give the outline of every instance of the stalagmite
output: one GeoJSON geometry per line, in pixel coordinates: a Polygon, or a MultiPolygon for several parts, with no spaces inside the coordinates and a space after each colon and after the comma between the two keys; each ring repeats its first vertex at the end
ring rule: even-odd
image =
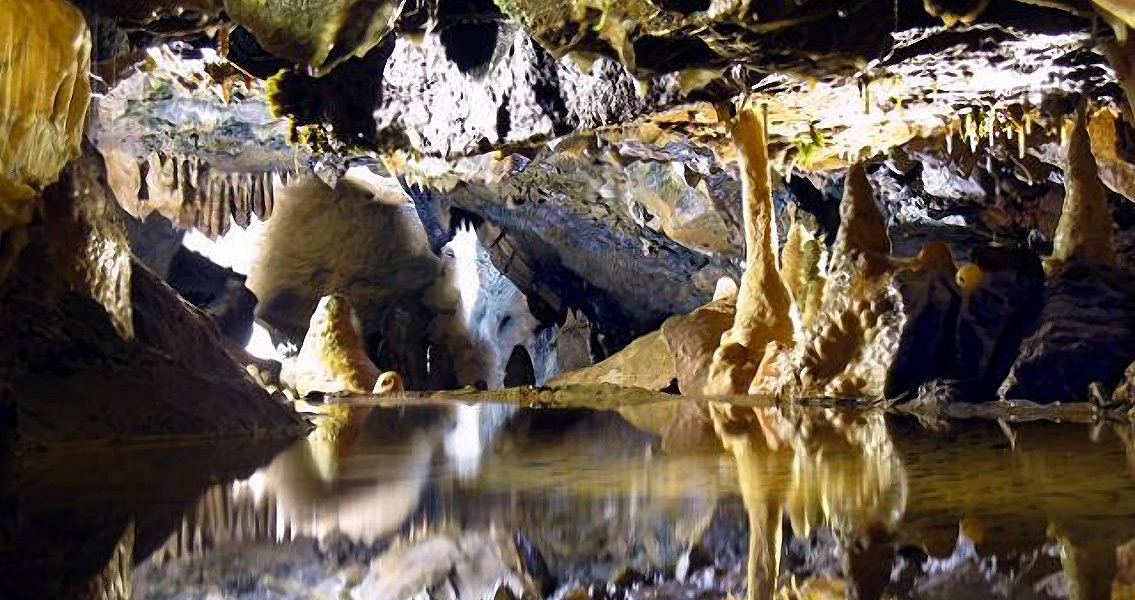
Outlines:
{"type": "Polygon", "coordinates": [[[823,281],[819,266],[822,259],[823,245],[806,226],[797,219],[793,210],[793,219],[782,253],[781,277],[789,291],[794,306],[798,329],[810,325],[822,296],[823,281]]]}
{"type": "Polygon", "coordinates": [[[1066,150],[1065,197],[1055,236],[1052,257],[1043,265],[1048,277],[1037,327],[1022,343],[1017,357],[998,392],[1003,399],[1026,399],[1042,404],[1098,398],[1101,384],[1105,395],[1117,384],[1135,355],[1135,338],[1132,334],[1135,317],[1135,291],[1129,273],[1118,267],[1113,239],[1114,223],[1085,128],[1085,116],[1082,112],[1068,131],[1066,150]]]}
{"type": "Polygon", "coordinates": [[[1066,132],[1068,141],[1065,146],[1066,158],[1066,189],[1062,212],[1055,234],[1052,258],[1046,268],[1050,271],[1074,260],[1086,261],[1109,265],[1115,264],[1115,252],[1112,237],[1113,220],[1107,202],[1105,189],[1100,181],[1096,162],[1091,152],[1090,141],[1085,125],[1085,116],[1080,114],[1069,132],[1066,126],[1062,132],[1066,132]]]}
{"type": "Polygon", "coordinates": [[[734,326],[722,336],[721,343],[712,360],[705,392],[712,395],[746,393],[765,347],[771,341],[791,346],[793,342],[793,326],[789,315],[790,297],[778,271],[776,257],[776,241],[766,141],[761,118],[753,110],[745,109],[740,111],[732,133],[741,161],[743,200],[743,217],[746,246],[746,268],[741,280],[734,326]]]}
{"type": "Polygon", "coordinates": [[[336,293],[321,298],[311,319],[310,324],[294,366],[294,378],[296,390],[305,395],[315,391],[327,393],[345,392],[359,394],[371,393],[379,377],[379,372],[364,351],[356,315],[347,298],[336,293]]]}
{"type": "Polygon", "coordinates": [[[873,191],[867,178],[863,164],[856,164],[849,169],[845,185],[843,199],[840,206],[841,222],[833,250],[833,262],[861,260],[866,261],[865,265],[875,270],[888,263],[887,258],[891,250],[886,223],[873,198],[873,191]]]}
{"type": "Polygon", "coordinates": [[[864,394],[874,396],[881,394],[888,364],[894,349],[886,350],[890,341],[896,342],[902,325],[900,316],[894,311],[896,299],[889,285],[892,264],[889,256],[891,247],[885,222],[875,203],[863,165],[851,166],[845,181],[844,196],[840,207],[841,223],[830,258],[827,281],[823,293],[822,310],[803,337],[796,361],[803,393],[820,393],[840,396],[864,394]]]}

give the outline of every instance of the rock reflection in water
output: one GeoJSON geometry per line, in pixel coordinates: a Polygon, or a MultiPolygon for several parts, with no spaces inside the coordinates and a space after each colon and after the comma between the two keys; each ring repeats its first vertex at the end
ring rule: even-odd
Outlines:
{"type": "Polygon", "coordinates": [[[1123,547],[1135,537],[1135,490],[1128,427],[1040,422],[1013,424],[977,419],[923,423],[915,418],[872,411],[718,405],[710,410],[720,446],[663,443],[612,412],[559,409],[522,410],[483,448],[474,474],[444,449],[454,423],[450,407],[375,408],[349,445],[318,434],[283,453],[250,479],[210,490],[161,549],[134,572],[137,598],[208,597],[482,598],[492,595],[521,598],[675,598],[741,596],[756,598],[1126,598],[1135,572],[1123,547]]]}
{"type": "Polygon", "coordinates": [[[106,448],[0,457],[0,598],[111,600],[131,598],[133,566],[145,560],[164,540],[183,514],[212,482],[246,476],[285,447],[278,442],[255,445],[230,441],[227,447],[211,446],[155,447],[113,452],[106,448]]]}
{"type": "Polygon", "coordinates": [[[932,427],[877,411],[845,412],[822,410],[714,406],[715,427],[737,461],[741,492],[750,520],[749,596],[755,598],[817,594],[799,590],[811,586],[855,598],[1109,598],[1132,593],[1130,566],[1119,568],[1120,547],[1135,535],[1135,479],[1131,475],[1130,428],[1096,426],[1090,429],[1044,422],[1016,426],[979,420],[934,423],[932,427]],[[800,569],[781,564],[782,548],[791,550],[798,539],[808,539],[818,525],[832,535],[840,567],[824,574],[829,581],[807,580],[798,586],[800,569]]]}

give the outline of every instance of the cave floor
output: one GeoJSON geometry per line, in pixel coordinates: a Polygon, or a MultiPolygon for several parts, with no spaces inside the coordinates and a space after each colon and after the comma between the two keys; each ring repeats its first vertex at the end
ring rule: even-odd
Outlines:
{"type": "Polygon", "coordinates": [[[337,401],[352,410],[348,424],[331,427],[319,416],[309,437],[293,442],[238,442],[31,455],[8,467],[0,520],[0,597],[127,597],[142,598],[621,598],[834,597],[938,598],[945,597],[1093,598],[1130,589],[1135,578],[1135,431],[1129,423],[1105,422],[1086,406],[1036,407],[1025,404],[976,407],[948,415],[908,409],[698,402],[645,392],[620,404],[594,388],[576,388],[536,402],[519,390],[417,397],[386,407],[358,398],[337,401]],[[511,403],[469,402],[472,395],[511,403]]]}

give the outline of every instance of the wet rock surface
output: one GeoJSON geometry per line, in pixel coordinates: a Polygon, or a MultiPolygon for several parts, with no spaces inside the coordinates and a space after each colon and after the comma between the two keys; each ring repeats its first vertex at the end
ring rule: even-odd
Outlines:
{"type": "MultiPolygon", "coordinates": [[[[829,2],[448,0],[0,0],[0,28],[17,65],[0,74],[0,444],[26,451],[132,442],[285,436],[307,427],[276,391],[285,391],[318,424],[315,432],[251,478],[212,487],[197,499],[156,495],[157,519],[131,498],[104,516],[69,518],[45,489],[21,482],[42,505],[0,512],[0,554],[28,539],[63,545],[67,525],[90,535],[60,554],[70,571],[46,560],[25,574],[40,583],[57,569],[65,581],[38,596],[125,597],[133,576],[144,597],[653,598],[997,595],[1022,598],[1102,598],[1115,583],[1130,536],[1130,418],[1135,363],[1135,130],[1131,126],[1131,11],[1113,2],[829,2]],[[186,246],[255,237],[246,275],[192,253],[186,246]],[[1100,418],[1091,431],[1016,420],[1100,418]],[[912,418],[831,403],[901,406],[912,418]]],[[[183,491],[202,492],[191,462],[183,491]]]]}
{"type": "Polygon", "coordinates": [[[23,449],[82,442],[101,444],[166,436],[173,438],[205,438],[238,435],[293,434],[305,428],[296,415],[274,401],[250,380],[226,350],[224,340],[213,321],[183,300],[144,267],[132,262],[127,250],[125,229],[100,172],[99,156],[90,154],[72,167],[64,181],[48,192],[48,222],[34,225],[3,286],[5,354],[2,378],[11,418],[5,420],[5,437],[23,449]],[[182,381],[185,385],[168,386],[170,381],[182,381]]]}
{"type": "Polygon", "coordinates": [[[1000,391],[1001,397],[1048,403],[1090,398],[1089,388],[1093,383],[1102,386],[1101,393],[1107,395],[1117,384],[1135,352],[1135,344],[1131,335],[1135,310],[1132,282],[1129,273],[1102,266],[1073,265],[1046,285],[1045,304],[1038,318],[1036,330],[1023,341],[1020,354],[1000,391]]]}

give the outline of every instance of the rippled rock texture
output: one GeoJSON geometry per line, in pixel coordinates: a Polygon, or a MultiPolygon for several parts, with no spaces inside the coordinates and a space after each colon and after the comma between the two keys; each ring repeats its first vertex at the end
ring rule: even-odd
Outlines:
{"type": "Polygon", "coordinates": [[[87,74],[90,66],[90,33],[80,11],[64,0],[49,0],[35,4],[17,0],[6,0],[0,7],[0,31],[9,66],[0,77],[0,102],[5,107],[0,119],[0,135],[5,141],[0,147],[0,192],[5,197],[0,204],[0,232],[29,222],[36,192],[54,181],[66,163],[79,155],[91,90],[87,74]]]}

